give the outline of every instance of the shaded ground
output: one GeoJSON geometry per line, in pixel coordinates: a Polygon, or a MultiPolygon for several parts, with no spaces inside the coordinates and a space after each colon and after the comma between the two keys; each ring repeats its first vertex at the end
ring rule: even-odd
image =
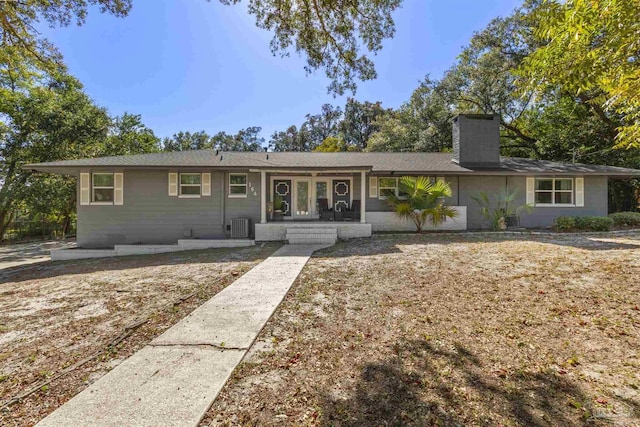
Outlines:
{"type": "Polygon", "coordinates": [[[3,403],[42,380],[52,377],[65,368],[102,349],[108,350],[94,360],[46,386],[40,391],[0,412],[0,426],[32,425],[90,384],[272,253],[280,245],[272,244],[254,247],[184,252],[156,255],[43,263],[3,270],[0,280],[0,397],[3,403]],[[149,320],[117,346],[108,348],[108,344],[123,332],[127,326],[140,320],[149,320]]]}
{"type": "Polygon", "coordinates": [[[640,234],[584,236],[573,235],[492,237],[438,236],[384,237],[343,243],[314,255],[281,306],[261,334],[250,356],[241,364],[208,413],[202,425],[292,425],[355,426],[434,425],[521,426],[640,425],[640,234]]]}
{"type": "Polygon", "coordinates": [[[21,265],[26,265],[50,260],[50,250],[57,249],[70,248],[75,246],[75,240],[49,240],[47,241],[39,241],[24,243],[13,243],[4,245],[0,245],[0,270],[21,265]]]}

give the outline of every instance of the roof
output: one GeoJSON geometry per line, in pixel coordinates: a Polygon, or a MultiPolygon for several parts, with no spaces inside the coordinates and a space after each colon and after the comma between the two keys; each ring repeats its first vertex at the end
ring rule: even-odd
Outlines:
{"type": "Polygon", "coordinates": [[[483,174],[487,175],[524,174],[570,174],[624,176],[640,176],[640,170],[608,166],[556,162],[519,158],[502,157],[499,165],[490,168],[464,167],[452,161],[452,153],[431,153],[351,152],[329,153],[305,152],[217,152],[213,150],[190,150],[192,151],[168,152],[59,161],[24,165],[23,169],[76,175],[81,168],[198,168],[282,170],[362,169],[376,173],[428,173],[448,175],[455,174],[483,174]]]}

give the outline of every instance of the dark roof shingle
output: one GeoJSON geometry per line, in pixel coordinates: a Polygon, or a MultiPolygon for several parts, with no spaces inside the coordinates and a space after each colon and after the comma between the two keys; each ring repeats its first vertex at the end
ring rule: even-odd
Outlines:
{"type": "Polygon", "coordinates": [[[353,153],[265,152],[217,152],[213,150],[192,150],[194,151],[168,152],[60,161],[24,165],[24,168],[47,172],[71,173],[81,168],[101,167],[110,168],[167,168],[194,167],[228,169],[240,168],[249,169],[366,169],[379,173],[391,173],[492,174],[575,174],[639,176],[640,170],[608,166],[565,163],[519,158],[502,157],[500,166],[490,168],[469,168],[463,167],[452,161],[452,153],[400,153],[378,152],[353,153]]]}

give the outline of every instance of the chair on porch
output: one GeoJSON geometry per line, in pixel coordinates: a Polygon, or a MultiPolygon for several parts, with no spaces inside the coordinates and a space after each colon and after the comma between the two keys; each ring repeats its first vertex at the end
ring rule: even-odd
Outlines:
{"type": "Polygon", "coordinates": [[[320,220],[333,220],[334,218],[334,212],[332,208],[329,208],[328,201],[328,199],[324,198],[319,198],[318,200],[317,198],[318,204],[318,208],[319,212],[320,220]]]}
{"type": "Polygon", "coordinates": [[[360,200],[354,200],[350,208],[345,210],[344,213],[344,217],[345,219],[356,220],[360,220],[360,216],[361,202],[360,200]]]}

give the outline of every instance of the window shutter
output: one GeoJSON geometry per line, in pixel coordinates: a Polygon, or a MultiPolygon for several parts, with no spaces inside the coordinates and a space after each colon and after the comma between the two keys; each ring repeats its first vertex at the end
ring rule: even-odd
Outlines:
{"type": "Polygon", "coordinates": [[[80,205],[90,205],[90,173],[80,173],[80,205]]]}
{"type": "Polygon", "coordinates": [[[123,173],[114,173],[114,205],[123,205],[123,173]]]}
{"type": "Polygon", "coordinates": [[[376,177],[369,177],[369,197],[372,198],[377,198],[378,196],[378,178],[376,177]]]}
{"type": "Polygon", "coordinates": [[[446,183],[445,177],[440,176],[436,178],[437,182],[442,182],[446,183]]]}
{"type": "Polygon", "coordinates": [[[168,176],[168,195],[171,196],[177,196],[178,194],[178,174],[176,173],[169,173],[168,176]]]}
{"type": "Polygon", "coordinates": [[[526,203],[533,206],[535,203],[535,178],[533,177],[527,177],[526,180],[526,203]]]}
{"type": "Polygon", "coordinates": [[[211,174],[209,173],[202,173],[201,182],[202,180],[202,196],[211,196],[211,174]]]}
{"type": "Polygon", "coordinates": [[[584,178],[582,177],[578,177],[576,178],[575,179],[575,203],[576,207],[584,207],[584,178]]]}

